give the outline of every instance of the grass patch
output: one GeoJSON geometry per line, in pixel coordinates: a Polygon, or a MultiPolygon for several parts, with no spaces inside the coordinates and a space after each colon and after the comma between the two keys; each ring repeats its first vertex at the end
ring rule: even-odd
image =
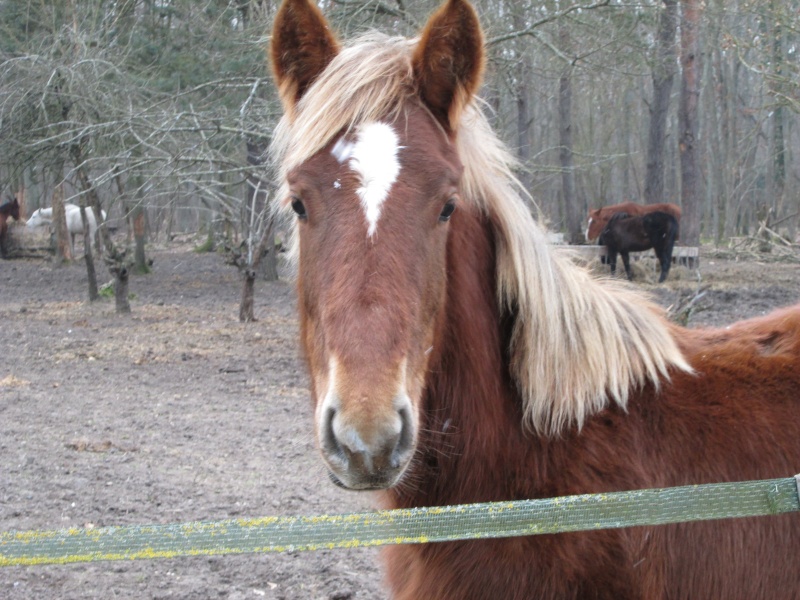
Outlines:
{"type": "Polygon", "coordinates": [[[194,252],[199,253],[207,253],[215,251],[215,245],[213,235],[208,235],[205,241],[194,249],[194,252]]]}
{"type": "Polygon", "coordinates": [[[114,285],[113,281],[107,283],[100,286],[98,291],[99,297],[104,298],[114,298],[114,285]]]}

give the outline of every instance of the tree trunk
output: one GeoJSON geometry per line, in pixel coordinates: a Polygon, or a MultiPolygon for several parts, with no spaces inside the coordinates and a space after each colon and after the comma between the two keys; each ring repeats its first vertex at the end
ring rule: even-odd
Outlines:
{"type": "Polygon", "coordinates": [[[67,227],[64,203],[64,195],[63,184],[58,184],[53,191],[52,204],[52,222],[55,234],[55,264],[60,265],[65,262],[73,259],[72,239],[67,227]]]}
{"type": "MultiPolygon", "coordinates": [[[[740,118],[738,92],[741,68],[741,62],[736,54],[730,57],[726,56],[723,63],[724,82],[723,91],[725,100],[723,114],[725,119],[722,132],[724,145],[723,158],[728,167],[725,171],[727,196],[725,200],[727,206],[724,223],[724,237],[728,238],[737,232],[737,223],[742,196],[740,185],[743,158],[737,147],[737,142],[740,138],[740,118]]],[[[722,7],[724,0],[720,0],[718,7],[722,7]]]]}
{"type": "MultiPolygon", "coordinates": [[[[786,182],[786,186],[784,190],[785,206],[785,210],[788,215],[787,226],[788,239],[793,243],[797,243],[799,218],[800,212],[800,192],[797,185],[798,182],[797,177],[790,177],[786,182]]],[[[792,125],[790,121],[787,126],[786,138],[793,139],[792,125]]],[[[789,154],[788,161],[790,165],[794,163],[792,154],[789,154]]]]}
{"type": "MultiPolygon", "coordinates": [[[[270,214],[267,202],[266,185],[257,177],[251,174],[247,179],[241,217],[242,229],[244,240],[242,246],[246,252],[237,256],[233,261],[243,273],[243,284],[239,315],[240,322],[254,322],[254,293],[255,281],[265,255],[269,256],[264,275],[266,280],[277,280],[277,266],[275,258],[274,237],[274,220],[270,214]]],[[[258,166],[263,164],[265,149],[261,144],[251,139],[247,139],[247,161],[249,165],[258,166]]]]}
{"type": "Polygon", "coordinates": [[[701,196],[699,186],[699,154],[697,145],[699,88],[698,77],[700,59],[698,41],[699,18],[700,8],[698,0],[682,0],[681,49],[682,79],[679,112],[681,183],[682,214],[681,237],[685,244],[692,246],[699,245],[700,239],[701,196]]]}
{"type": "Polygon", "coordinates": [[[112,271],[115,277],[114,286],[115,304],[117,314],[127,314],[131,313],[131,309],[129,301],[129,271],[125,266],[116,270],[112,271]]]}
{"type": "Polygon", "coordinates": [[[83,228],[84,252],[84,259],[86,264],[88,279],[88,293],[90,302],[98,300],[99,296],[95,266],[93,258],[93,245],[94,241],[90,233],[90,229],[86,214],[86,206],[82,201],[80,205],[80,210],[83,228]]]}
{"type": "Polygon", "coordinates": [[[710,122],[707,138],[708,176],[710,191],[709,196],[714,214],[712,234],[716,245],[722,244],[726,237],[726,224],[728,220],[729,203],[728,180],[730,169],[728,159],[729,148],[725,132],[730,126],[727,87],[730,83],[724,71],[725,63],[721,49],[721,19],[718,15],[723,12],[715,10],[721,6],[718,0],[709,20],[708,49],[706,54],[709,59],[703,70],[706,74],[705,88],[707,92],[704,96],[706,113],[710,122]]]}
{"type": "MultiPolygon", "coordinates": [[[[533,181],[531,170],[531,127],[532,121],[529,90],[528,85],[532,77],[531,53],[527,51],[527,46],[519,39],[517,43],[516,84],[517,125],[517,155],[522,168],[519,174],[519,181],[526,192],[532,193],[533,181]]],[[[518,30],[524,29],[524,19],[519,10],[513,14],[514,27],[518,30]]]]}
{"type": "MultiPolygon", "coordinates": [[[[266,233],[259,239],[257,254],[250,260],[257,261],[249,265],[255,273],[260,271],[265,281],[274,281],[278,280],[277,261],[274,242],[274,222],[266,205],[268,200],[266,185],[256,177],[251,175],[248,179],[242,218],[243,227],[242,231],[248,242],[252,243],[253,232],[251,231],[256,221],[255,217],[259,214],[271,220],[267,223],[262,223],[258,226],[266,229],[266,233]]],[[[263,165],[266,149],[264,145],[249,138],[247,144],[247,158],[248,164],[255,166],[263,165]]]]}
{"type": "MultiPolygon", "coordinates": [[[[270,219],[270,223],[266,227],[263,233],[250,263],[243,270],[243,288],[240,306],[239,318],[240,322],[251,322],[256,320],[254,316],[254,287],[256,276],[263,258],[267,254],[275,254],[274,241],[274,219],[270,219]]],[[[274,280],[277,280],[277,269],[275,269],[275,275],[274,280]]]]}
{"type": "Polygon", "coordinates": [[[150,270],[147,262],[145,250],[146,234],[146,213],[141,203],[138,203],[134,209],[133,224],[135,246],[134,257],[134,268],[137,273],[144,274],[149,273],[150,270]]]}
{"type": "MultiPolygon", "coordinates": [[[[559,80],[559,99],[558,103],[559,127],[559,155],[562,178],[562,189],[564,212],[566,224],[567,238],[570,244],[577,244],[585,241],[582,229],[582,212],[578,206],[576,193],[572,130],[572,75],[573,65],[569,64],[564,67],[559,80]]],[[[569,35],[565,26],[561,25],[559,29],[559,37],[562,49],[566,51],[569,47],[569,35]]]]}
{"type": "Polygon", "coordinates": [[[277,281],[279,277],[278,268],[277,254],[274,241],[274,227],[270,226],[271,231],[269,235],[269,238],[265,240],[263,255],[261,262],[261,272],[262,278],[266,281],[277,281]]]}
{"type": "MultiPolygon", "coordinates": [[[[105,260],[110,272],[115,278],[114,287],[116,310],[117,314],[127,314],[131,312],[128,296],[128,282],[130,263],[125,250],[118,251],[111,239],[107,227],[102,226],[97,228],[105,249],[105,260]]],[[[80,186],[91,206],[97,223],[103,223],[102,210],[98,194],[87,173],[83,158],[83,152],[80,143],[76,143],[71,146],[70,150],[75,166],[75,170],[80,186]]]]}
{"type": "Polygon", "coordinates": [[[167,242],[172,241],[172,233],[174,224],[175,216],[175,202],[173,198],[169,203],[167,209],[167,216],[165,230],[165,238],[167,242]]]}
{"type": "MultiPolygon", "coordinates": [[[[134,183],[137,189],[136,196],[136,203],[131,211],[132,215],[132,225],[128,231],[129,243],[132,228],[134,239],[134,263],[133,267],[136,273],[143,274],[149,273],[150,269],[147,261],[145,249],[146,237],[146,213],[142,204],[142,200],[140,191],[141,187],[135,178],[134,183]]],[[[115,181],[121,198],[125,196],[124,186],[119,172],[115,168],[115,181]]]]}
{"type": "Polygon", "coordinates": [[[775,217],[781,219],[785,216],[784,209],[784,200],[786,173],[786,150],[784,136],[784,119],[783,100],[781,95],[784,78],[784,68],[785,58],[783,50],[783,29],[780,17],[776,13],[776,0],[771,0],[770,7],[773,18],[771,35],[773,39],[772,48],[772,60],[773,78],[769,88],[777,103],[771,115],[772,130],[771,201],[775,217]]]}
{"type": "Polygon", "coordinates": [[[254,287],[256,276],[255,270],[248,268],[243,271],[243,283],[242,296],[240,305],[239,318],[240,322],[253,322],[256,320],[254,316],[254,287]]]}
{"type": "Polygon", "coordinates": [[[23,219],[27,219],[28,215],[27,207],[26,190],[25,182],[21,180],[16,187],[15,197],[16,197],[20,207],[20,217],[23,219]]]}
{"type": "Polygon", "coordinates": [[[572,95],[571,66],[563,71],[559,81],[559,142],[560,148],[559,155],[562,178],[562,188],[564,212],[566,222],[567,236],[570,244],[583,243],[582,222],[581,213],[577,205],[572,134],[572,95]]]}
{"type": "Polygon", "coordinates": [[[650,114],[650,124],[648,142],[644,197],[645,203],[656,203],[668,201],[664,198],[664,152],[667,138],[666,127],[675,70],[675,38],[677,27],[677,0],[663,0],[664,5],[659,18],[655,61],[653,67],[653,96],[650,114]]]}

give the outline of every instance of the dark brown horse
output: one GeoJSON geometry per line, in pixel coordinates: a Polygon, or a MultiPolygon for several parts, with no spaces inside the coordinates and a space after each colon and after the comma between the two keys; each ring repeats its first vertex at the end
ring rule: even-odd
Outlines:
{"type": "MultiPolygon", "coordinates": [[[[286,0],[276,17],[270,55],[286,114],[275,133],[274,152],[282,167],[283,210],[293,218],[302,344],[308,364],[317,446],[334,482],[347,489],[377,490],[384,507],[414,507],[788,476],[800,471],[800,309],[795,308],[720,330],[690,330],[675,326],[638,292],[612,280],[599,280],[552,249],[515,188],[511,158],[474,102],[484,63],[482,32],[473,8],[464,0],[450,0],[432,17],[416,41],[373,34],[341,47],[313,0],[286,0]]],[[[781,599],[800,597],[800,519],[795,515],[492,540],[398,546],[385,549],[388,581],[396,600],[665,599],[670,598],[781,599]]]]}
{"type": "Polygon", "coordinates": [[[671,215],[679,222],[681,218],[681,208],[675,204],[669,203],[660,203],[644,205],[629,201],[618,204],[610,205],[589,211],[587,226],[585,234],[587,241],[596,240],[614,214],[625,213],[631,216],[638,216],[657,211],[661,212],[665,212],[671,215]]]}
{"type": "Polygon", "coordinates": [[[14,218],[17,222],[20,218],[20,207],[17,198],[15,197],[10,201],[8,201],[0,205],[0,254],[3,258],[7,258],[7,236],[8,226],[7,222],[9,217],[14,218]]]}
{"type": "Polygon", "coordinates": [[[616,270],[617,253],[621,255],[628,280],[633,280],[630,264],[629,253],[654,249],[661,269],[659,283],[665,280],[670,270],[674,245],[679,232],[678,220],[669,213],[654,211],[637,216],[631,216],[626,213],[616,213],[610,220],[598,238],[598,243],[605,246],[607,250],[607,262],[613,275],[616,270]]]}

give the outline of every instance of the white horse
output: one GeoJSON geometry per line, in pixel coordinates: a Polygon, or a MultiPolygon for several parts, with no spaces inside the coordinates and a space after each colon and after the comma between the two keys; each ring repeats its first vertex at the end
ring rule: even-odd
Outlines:
{"type": "MultiPolygon", "coordinates": [[[[71,249],[74,256],[75,235],[83,234],[83,223],[79,206],[68,203],[64,205],[66,216],[67,229],[70,234],[71,249]]],[[[30,228],[52,224],[53,218],[52,216],[53,208],[42,208],[36,210],[32,213],[27,221],[26,225],[30,228]]],[[[89,227],[90,240],[94,240],[97,225],[94,213],[90,207],[86,207],[85,213],[89,227]]],[[[106,218],[106,211],[101,211],[103,222],[106,218]]]]}

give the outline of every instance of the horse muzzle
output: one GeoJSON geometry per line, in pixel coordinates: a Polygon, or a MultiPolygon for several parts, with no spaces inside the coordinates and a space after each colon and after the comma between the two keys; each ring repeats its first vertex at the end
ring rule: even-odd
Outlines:
{"type": "Polygon", "coordinates": [[[330,471],[331,480],[341,487],[354,490],[370,490],[387,489],[399,482],[410,463],[416,447],[417,433],[412,402],[406,394],[398,394],[386,410],[365,409],[362,402],[359,410],[352,409],[348,411],[344,403],[337,397],[327,397],[318,418],[319,445],[322,455],[330,471]]]}

